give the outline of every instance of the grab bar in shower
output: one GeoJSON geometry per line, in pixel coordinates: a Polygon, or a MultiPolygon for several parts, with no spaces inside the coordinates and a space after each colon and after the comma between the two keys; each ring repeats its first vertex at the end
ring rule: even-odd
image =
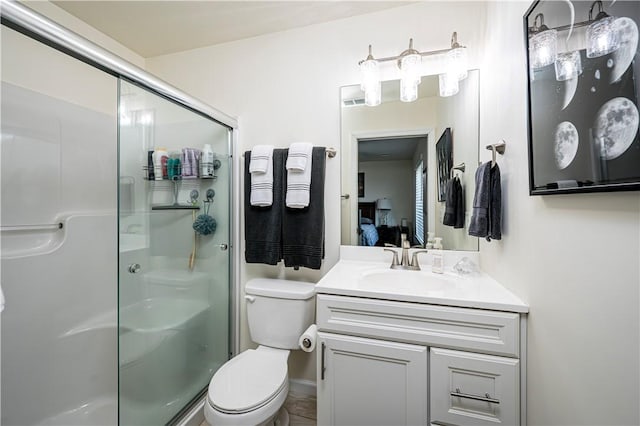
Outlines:
{"type": "Polygon", "coordinates": [[[63,229],[64,225],[61,221],[60,223],[48,224],[21,225],[9,226],[0,226],[0,231],[5,232],[31,231],[50,230],[58,230],[63,229]]]}

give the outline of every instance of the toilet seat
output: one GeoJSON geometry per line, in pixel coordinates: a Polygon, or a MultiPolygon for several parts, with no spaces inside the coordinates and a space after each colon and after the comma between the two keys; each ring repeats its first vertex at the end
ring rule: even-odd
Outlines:
{"type": "Polygon", "coordinates": [[[240,414],[250,412],[268,404],[282,392],[284,388],[288,388],[288,371],[287,360],[289,352],[284,350],[276,350],[262,347],[257,350],[250,349],[243,352],[223,365],[215,374],[211,380],[208,391],[208,399],[211,406],[219,412],[229,414],[240,414]]]}

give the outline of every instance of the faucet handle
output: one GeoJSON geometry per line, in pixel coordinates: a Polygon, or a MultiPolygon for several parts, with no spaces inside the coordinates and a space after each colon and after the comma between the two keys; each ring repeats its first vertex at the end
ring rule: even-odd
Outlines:
{"type": "Polygon", "coordinates": [[[390,243],[384,243],[384,246],[387,247],[392,247],[396,248],[399,247],[395,245],[390,243]]]}
{"type": "Polygon", "coordinates": [[[418,254],[422,253],[426,253],[429,251],[427,250],[416,250],[418,251],[414,251],[413,254],[411,264],[410,266],[415,268],[420,269],[420,266],[418,262],[418,254]]]}
{"type": "Polygon", "coordinates": [[[398,253],[394,250],[389,248],[385,248],[382,250],[391,252],[393,253],[393,257],[391,267],[397,266],[399,264],[398,259],[398,253]]]}

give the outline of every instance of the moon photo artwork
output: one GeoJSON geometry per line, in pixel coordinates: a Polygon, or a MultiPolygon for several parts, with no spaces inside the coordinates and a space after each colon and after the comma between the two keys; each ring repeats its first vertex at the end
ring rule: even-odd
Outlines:
{"type": "Polygon", "coordinates": [[[524,17],[529,81],[529,161],[530,195],[640,189],[640,117],[638,103],[639,71],[638,44],[640,9],[635,1],[560,1],[543,0],[534,2],[524,17]]]}

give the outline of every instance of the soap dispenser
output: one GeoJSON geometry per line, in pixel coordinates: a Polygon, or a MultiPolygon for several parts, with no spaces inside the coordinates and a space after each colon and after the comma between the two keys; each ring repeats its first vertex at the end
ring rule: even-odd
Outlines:
{"type": "Polygon", "coordinates": [[[441,237],[435,237],[434,242],[433,249],[431,250],[432,258],[432,272],[437,273],[444,273],[444,265],[442,239],[441,237]]]}

